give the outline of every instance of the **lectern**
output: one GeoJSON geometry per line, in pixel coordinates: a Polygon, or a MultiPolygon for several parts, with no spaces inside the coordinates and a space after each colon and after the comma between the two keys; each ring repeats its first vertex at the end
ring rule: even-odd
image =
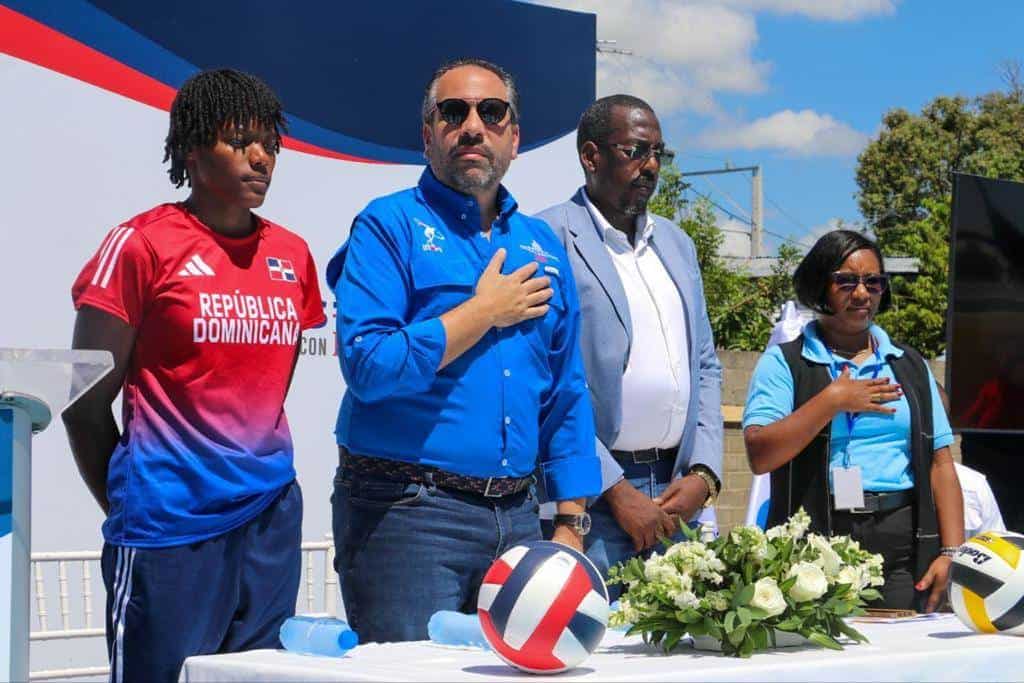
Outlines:
{"type": "Polygon", "coordinates": [[[108,351],[15,349],[0,349],[0,680],[27,681],[29,674],[30,559],[31,545],[31,438],[48,426],[53,415],[65,409],[113,368],[113,357],[108,351]]]}

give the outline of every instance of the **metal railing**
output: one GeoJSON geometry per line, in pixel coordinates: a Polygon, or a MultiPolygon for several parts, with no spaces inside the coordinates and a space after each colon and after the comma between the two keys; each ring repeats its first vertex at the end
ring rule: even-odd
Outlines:
{"type": "MultiPolygon", "coordinates": [[[[30,642],[104,637],[106,631],[103,624],[105,599],[99,579],[101,551],[79,551],[75,552],[39,552],[31,554],[32,604],[34,611],[34,628],[30,632],[30,642]],[[51,618],[49,586],[56,585],[58,613],[51,618]],[[97,618],[94,597],[98,591],[100,610],[97,618]]],[[[296,612],[318,616],[336,616],[338,603],[338,579],[333,567],[334,553],[333,542],[329,535],[326,540],[302,542],[302,577],[296,599],[296,612]]],[[[98,666],[30,671],[31,681],[105,676],[109,673],[109,666],[98,666]]]]}

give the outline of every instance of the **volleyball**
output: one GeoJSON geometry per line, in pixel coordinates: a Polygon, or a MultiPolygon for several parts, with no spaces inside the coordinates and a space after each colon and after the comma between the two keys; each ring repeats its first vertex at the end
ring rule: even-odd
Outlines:
{"type": "Polygon", "coordinates": [[[501,659],[512,666],[530,673],[558,673],[577,666],[599,645],[606,629],[609,613],[608,593],[602,577],[586,556],[569,547],[549,541],[536,541],[511,548],[496,560],[485,575],[479,592],[478,611],[484,636],[501,659]]]}
{"type": "Polygon", "coordinates": [[[1012,532],[985,532],[970,539],[958,549],[951,568],[950,597],[954,611],[963,623],[973,630],[984,633],[1001,633],[1024,635],[1024,564],[1021,560],[1021,550],[1024,546],[1024,535],[1012,532]]]}

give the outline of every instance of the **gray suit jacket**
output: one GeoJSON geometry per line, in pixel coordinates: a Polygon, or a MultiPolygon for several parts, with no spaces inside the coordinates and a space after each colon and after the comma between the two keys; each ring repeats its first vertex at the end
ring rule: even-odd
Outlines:
{"type": "MultiPolygon", "coordinates": [[[[598,452],[602,463],[602,491],[622,477],[622,469],[609,453],[608,446],[614,442],[621,429],[622,376],[627,365],[632,338],[632,327],[625,292],[597,225],[587,208],[581,187],[571,200],[541,212],[538,217],[546,221],[564,243],[577,284],[582,314],[581,348],[594,410],[598,452]]],[[[684,308],[691,377],[687,415],[672,476],[683,474],[695,464],[705,465],[722,478],[723,439],[723,420],[721,410],[721,366],[716,355],[694,243],[680,228],[662,217],[654,216],[655,225],[650,243],[678,288],[684,308]]]]}

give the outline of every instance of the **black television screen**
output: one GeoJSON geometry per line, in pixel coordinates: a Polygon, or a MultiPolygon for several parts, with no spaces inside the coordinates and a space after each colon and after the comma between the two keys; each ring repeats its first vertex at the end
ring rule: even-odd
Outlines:
{"type": "Polygon", "coordinates": [[[947,379],[952,426],[960,431],[1024,432],[1024,184],[955,173],[951,224],[950,304],[947,315],[947,379]]]}

